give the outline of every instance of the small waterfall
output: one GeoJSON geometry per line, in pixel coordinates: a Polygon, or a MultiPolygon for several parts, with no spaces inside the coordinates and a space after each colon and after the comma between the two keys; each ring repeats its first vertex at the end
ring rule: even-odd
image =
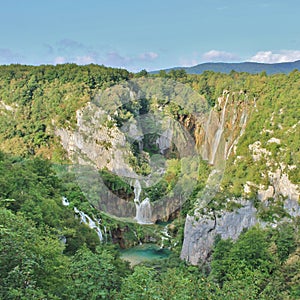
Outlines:
{"type": "Polygon", "coordinates": [[[171,237],[172,238],[168,231],[168,225],[166,225],[163,229],[162,231],[161,229],[161,244],[160,248],[163,249],[165,245],[164,246],[164,241],[170,241],[171,237]]]}
{"type": "Polygon", "coordinates": [[[136,179],[134,185],[134,193],[135,197],[134,200],[135,204],[137,201],[139,204],[139,200],[141,191],[141,185],[139,181],[139,180],[136,179]]]}
{"type": "Polygon", "coordinates": [[[210,162],[210,164],[214,164],[216,154],[221,138],[222,134],[224,130],[225,116],[227,104],[229,98],[229,94],[227,94],[225,103],[222,111],[221,120],[215,135],[214,140],[212,147],[212,156],[210,162]]]}
{"type": "Polygon", "coordinates": [[[208,149],[210,148],[209,135],[209,130],[211,125],[212,111],[213,111],[212,108],[209,112],[208,118],[205,124],[204,133],[205,133],[205,137],[203,145],[202,157],[205,160],[209,160],[209,151],[208,149]]]}
{"type": "Polygon", "coordinates": [[[67,238],[65,236],[61,236],[59,239],[60,242],[65,245],[67,242],[67,238]]]}
{"type": "Polygon", "coordinates": [[[74,212],[80,215],[81,222],[89,226],[90,228],[95,230],[99,238],[100,242],[104,241],[103,240],[103,235],[101,230],[99,226],[100,226],[100,222],[98,220],[94,221],[93,219],[83,212],[79,210],[75,207],[74,208],[74,212]]]}
{"type": "MultiPolygon", "coordinates": [[[[104,241],[103,240],[103,236],[102,232],[100,228],[100,224],[101,220],[94,220],[82,211],[78,210],[75,206],[74,208],[74,212],[80,216],[81,222],[89,226],[90,228],[95,230],[99,238],[100,242],[104,241]]],[[[62,199],[62,204],[65,206],[69,206],[70,204],[70,203],[67,198],[63,196],[62,199]]],[[[106,228],[104,227],[105,228],[105,232],[106,232],[106,228]]]]}
{"type": "Polygon", "coordinates": [[[135,196],[134,201],[136,208],[136,216],[135,218],[138,224],[152,224],[153,222],[151,221],[152,215],[151,206],[149,198],[145,198],[141,203],[140,200],[141,186],[139,180],[136,179],[134,185],[134,194],[135,196]]]}
{"type": "Polygon", "coordinates": [[[62,204],[65,206],[69,206],[70,204],[66,197],[63,196],[62,199],[62,204]]]}
{"type": "Polygon", "coordinates": [[[142,242],[138,236],[136,231],[134,229],[133,231],[134,235],[138,241],[140,246],[141,244],[142,246],[142,242]]]}
{"type": "Polygon", "coordinates": [[[107,235],[107,230],[106,226],[103,226],[105,238],[105,242],[107,243],[108,242],[107,235]]]}

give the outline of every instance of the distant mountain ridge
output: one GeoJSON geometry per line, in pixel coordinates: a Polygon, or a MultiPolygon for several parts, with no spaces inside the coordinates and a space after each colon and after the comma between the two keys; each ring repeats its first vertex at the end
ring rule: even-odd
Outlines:
{"type": "MultiPolygon", "coordinates": [[[[264,71],[269,75],[273,74],[282,73],[287,74],[296,69],[300,70],[300,60],[293,62],[276,63],[272,64],[266,63],[246,62],[236,63],[226,63],[222,62],[212,63],[213,62],[199,64],[191,67],[176,67],[163,70],[167,72],[174,70],[183,69],[189,74],[201,74],[205,71],[211,71],[225,73],[229,73],[233,70],[237,72],[245,72],[249,73],[254,74],[260,73],[264,71]]],[[[153,71],[154,74],[160,71],[153,71]]]]}

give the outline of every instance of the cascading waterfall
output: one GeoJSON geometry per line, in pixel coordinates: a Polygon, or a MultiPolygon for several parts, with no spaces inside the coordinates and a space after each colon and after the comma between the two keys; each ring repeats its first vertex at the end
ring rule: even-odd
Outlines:
{"type": "Polygon", "coordinates": [[[208,137],[209,127],[211,122],[212,114],[212,108],[209,113],[209,116],[207,122],[206,121],[205,132],[206,132],[205,137],[204,146],[205,144],[204,150],[202,154],[202,158],[205,160],[208,160],[209,158],[209,153],[207,148],[209,141],[208,137]]]}
{"type": "Polygon", "coordinates": [[[62,204],[65,206],[69,206],[70,204],[67,198],[66,197],[62,197],[62,204]]]}
{"type": "Polygon", "coordinates": [[[215,135],[214,140],[212,147],[212,154],[210,162],[210,164],[214,164],[216,154],[217,150],[218,149],[222,134],[224,130],[225,116],[227,104],[229,98],[229,94],[227,94],[224,106],[222,111],[221,120],[215,135]]]}
{"type": "Polygon", "coordinates": [[[102,242],[103,240],[103,235],[101,230],[99,226],[100,226],[100,224],[99,220],[95,220],[95,222],[93,219],[83,212],[79,210],[75,207],[74,208],[74,212],[78,214],[79,214],[80,218],[81,218],[81,222],[89,226],[90,228],[95,230],[98,236],[100,241],[102,242]]]}
{"type": "Polygon", "coordinates": [[[171,237],[171,236],[168,231],[168,225],[166,225],[163,229],[162,231],[161,229],[161,244],[160,248],[163,249],[165,245],[164,246],[164,241],[170,241],[171,237]]]}
{"type": "Polygon", "coordinates": [[[134,194],[135,196],[134,201],[136,208],[136,216],[135,218],[138,224],[152,224],[151,217],[152,219],[152,213],[151,206],[149,198],[145,198],[142,202],[140,202],[141,186],[140,182],[136,178],[134,185],[134,194]]]}
{"type": "MultiPolygon", "coordinates": [[[[100,220],[94,220],[86,214],[75,207],[74,208],[74,212],[80,216],[81,222],[89,226],[90,228],[95,230],[99,238],[100,242],[104,241],[103,240],[103,236],[102,232],[100,228],[100,220]]],[[[69,206],[70,204],[70,203],[66,197],[62,197],[62,204],[65,206],[69,206]]],[[[105,227],[105,231],[106,233],[106,229],[105,227]]]]}
{"type": "Polygon", "coordinates": [[[241,129],[240,132],[238,136],[234,141],[228,150],[226,154],[225,152],[225,158],[228,159],[231,152],[234,147],[235,146],[236,146],[240,138],[244,133],[246,128],[248,115],[247,116],[247,112],[244,110],[240,119],[240,125],[239,125],[241,129]]]}

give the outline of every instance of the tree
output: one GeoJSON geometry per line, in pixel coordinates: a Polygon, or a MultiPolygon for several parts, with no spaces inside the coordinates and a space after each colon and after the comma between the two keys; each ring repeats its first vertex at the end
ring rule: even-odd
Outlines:
{"type": "Polygon", "coordinates": [[[68,288],[68,299],[92,299],[113,299],[113,298],[120,286],[121,277],[125,275],[120,273],[118,263],[122,266],[122,262],[112,255],[112,253],[100,247],[97,248],[95,253],[90,250],[86,247],[82,247],[75,255],[72,259],[70,269],[68,273],[68,277],[71,282],[68,288]]]}
{"type": "Polygon", "coordinates": [[[67,269],[68,259],[62,253],[64,248],[55,235],[52,235],[50,231],[42,231],[36,228],[32,222],[27,220],[21,215],[14,215],[11,211],[2,208],[0,212],[0,286],[2,287],[0,291],[0,298],[5,299],[42,299],[45,297],[48,299],[58,299],[55,297],[61,297],[66,286],[66,278],[65,273],[67,269]]]}
{"type": "Polygon", "coordinates": [[[148,72],[144,69],[142,70],[136,74],[136,77],[147,77],[148,76],[148,72]]]}
{"type": "Polygon", "coordinates": [[[159,295],[159,286],[156,280],[157,275],[154,269],[149,267],[141,266],[136,266],[133,273],[123,280],[121,289],[120,298],[126,300],[130,300],[143,299],[147,300],[162,299],[159,295]]]}

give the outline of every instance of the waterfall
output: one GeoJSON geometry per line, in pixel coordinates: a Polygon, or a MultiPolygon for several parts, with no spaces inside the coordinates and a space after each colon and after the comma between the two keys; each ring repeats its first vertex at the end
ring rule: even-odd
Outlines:
{"type": "Polygon", "coordinates": [[[100,242],[104,241],[103,240],[103,235],[101,230],[99,226],[100,226],[100,224],[99,220],[95,220],[95,221],[90,217],[82,211],[78,210],[75,206],[74,208],[74,212],[80,215],[81,222],[89,226],[90,228],[95,230],[99,238],[100,242]]]}
{"type": "Polygon", "coordinates": [[[69,206],[70,203],[69,202],[67,198],[66,197],[62,197],[62,204],[65,206],[69,206]]]}
{"type": "Polygon", "coordinates": [[[247,122],[247,118],[248,116],[246,111],[244,110],[240,119],[240,123],[239,126],[241,129],[239,135],[234,141],[228,150],[226,154],[225,152],[226,159],[228,159],[231,152],[234,147],[235,146],[236,146],[240,138],[244,133],[246,128],[247,122]]]}
{"type": "Polygon", "coordinates": [[[142,242],[138,236],[135,230],[133,230],[134,235],[138,241],[140,246],[141,244],[142,246],[142,242]]]}
{"type": "Polygon", "coordinates": [[[149,198],[145,198],[141,203],[140,200],[141,186],[139,180],[136,179],[134,185],[134,194],[135,196],[134,201],[136,208],[136,216],[135,218],[138,224],[152,224],[153,222],[151,221],[152,215],[151,206],[149,198]]]}
{"type": "MultiPolygon", "coordinates": [[[[100,224],[101,220],[93,220],[92,218],[82,211],[78,210],[75,206],[74,208],[74,212],[80,216],[81,222],[89,226],[90,228],[95,230],[99,238],[100,242],[104,241],[103,240],[103,236],[102,232],[100,228],[100,224]]],[[[70,203],[67,198],[63,196],[62,199],[62,204],[65,206],[69,206],[70,204],[70,203]]],[[[106,229],[104,225],[105,234],[106,233],[106,229]]]]}
{"type": "Polygon", "coordinates": [[[141,191],[141,186],[139,180],[136,179],[134,185],[134,193],[135,197],[134,200],[135,204],[137,201],[139,204],[139,200],[141,191]]]}
{"type": "Polygon", "coordinates": [[[214,140],[212,147],[212,156],[210,162],[210,164],[214,164],[216,154],[217,150],[218,149],[222,134],[224,130],[225,116],[227,103],[229,98],[229,94],[227,94],[225,103],[222,111],[221,120],[215,135],[214,140]]]}
{"type": "Polygon", "coordinates": [[[209,135],[208,133],[209,131],[209,127],[211,122],[212,114],[212,110],[211,108],[208,119],[205,126],[205,139],[204,144],[202,157],[204,160],[208,160],[209,158],[209,153],[208,149],[209,145],[209,137],[208,139],[209,135]]]}
{"type": "Polygon", "coordinates": [[[164,241],[170,241],[171,237],[171,236],[168,231],[168,225],[166,225],[163,229],[162,231],[161,229],[161,244],[160,248],[163,249],[165,245],[164,246],[164,241]]]}

